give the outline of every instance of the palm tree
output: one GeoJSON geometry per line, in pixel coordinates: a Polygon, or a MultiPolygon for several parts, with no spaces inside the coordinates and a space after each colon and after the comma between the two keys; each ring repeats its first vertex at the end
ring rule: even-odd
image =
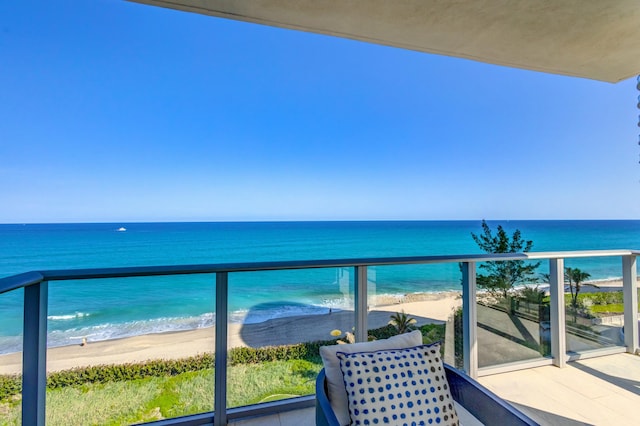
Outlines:
{"type": "Polygon", "coordinates": [[[410,331],[416,328],[414,325],[416,323],[416,319],[410,317],[403,311],[396,313],[390,317],[391,319],[388,324],[394,326],[396,329],[398,334],[402,334],[410,331]]]}
{"type": "Polygon", "coordinates": [[[567,267],[565,270],[565,277],[569,284],[570,289],[571,293],[571,306],[574,311],[574,323],[576,320],[576,316],[578,305],[578,295],[580,291],[582,285],[586,285],[594,287],[599,288],[597,285],[589,283],[584,283],[584,281],[590,278],[590,274],[581,270],[577,268],[573,268],[567,267]]]}

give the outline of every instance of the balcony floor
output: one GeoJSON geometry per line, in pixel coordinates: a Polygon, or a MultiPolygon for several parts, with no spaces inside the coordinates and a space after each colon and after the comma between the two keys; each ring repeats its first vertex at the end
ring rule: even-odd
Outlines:
{"type": "Polygon", "coordinates": [[[304,409],[280,413],[278,414],[231,422],[228,424],[235,426],[315,426],[315,408],[307,408],[304,409]]]}
{"type": "Polygon", "coordinates": [[[640,357],[629,354],[618,354],[570,362],[562,369],[552,366],[547,366],[482,377],[478,379],[481,383],[543,425],[640,425],[640,415],[636,412],[640,404],[640,357]]]}

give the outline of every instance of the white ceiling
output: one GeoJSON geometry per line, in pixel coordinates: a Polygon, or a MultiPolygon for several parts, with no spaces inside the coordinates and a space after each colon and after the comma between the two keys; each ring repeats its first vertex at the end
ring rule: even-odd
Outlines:
{"type": "Polygon", "coordinates": [[[612,82],[618,82],[640,73],[640,0],[132,0],[138,2],[197,13],[273,26],[336,36],[431,53],[459,57],[506,66],[612,82]]]}

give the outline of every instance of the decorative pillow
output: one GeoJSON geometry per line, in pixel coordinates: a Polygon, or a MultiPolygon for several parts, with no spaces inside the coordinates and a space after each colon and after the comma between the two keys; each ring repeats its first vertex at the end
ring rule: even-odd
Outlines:
{"type": "Polygon", "coordinates": [[[337,352],[348,396],[348,404],[352,425],[392,424],[397,425],[458,425],[459,421],[451,395],[440,355],[440,343],[426,345],[403,349],[355,353],[337,352]]]}
{"type": "Polygon", "coordinates": [[[399,349],[418,346],[422,343],[422,336],[420,330],[415,330],[411,332],[376,341],[326,346],[320,347],[320,353],[324,365],[327,382],[327,391],[329,400],[332,408],[338,420],[342,426],[350,425],[351,421],[349,415],[347,395],[340,366],[340,362],[336,355],[337,352],[348,353],[375,351],[386,349],[399,349]]]}

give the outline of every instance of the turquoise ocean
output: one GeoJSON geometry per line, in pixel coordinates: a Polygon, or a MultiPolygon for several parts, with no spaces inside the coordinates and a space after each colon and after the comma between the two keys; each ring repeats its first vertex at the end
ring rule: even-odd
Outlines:
{"type": "MultiPolygon", "coordinates": [[[[379,257],[471,254],[480,252],[470,235],[481,231],[481,221],[373,221],[369,222],[289,222],[177,223],[18,224],[0,225],[0,277],[36,270],[293,260],[338,259],[379,257]]],[[[79,343],[84,336],[92,340],[105,340],[143,334],[192,329],[211,326],[214,320],[214,275],[191,275],[175,277],[151,277],[50,283],[49,292],[49,346],[56,346],[79,343]]],[[[231,321],[250,323],[283,316],[322,314],[331,309],[345,309],[350,302],[344,286],[354,280],[350,270],[323,269],[317,270],[231,274],[229,307],[231,321]]],[[[517,229],[534,242],[533,251],[620,249],[640,249],[640,221],[497,221],[488,223],[493,227],[500,224],[510,233],[517,229]]],[[[377,294],[399,295],[409,293],[460,290],[460,272],[456,264],[370,268],[369,276],[377,294]]],[[[0,295],[0,354],[21,350],[23,294],[20,290],[0,295]]],[[[620,258],[587,259],[571,260],[568,265],[588,271],[595,280],[621,277],[620,258]]],[[[547,264],[543,261],[539,272],[545,272],[547,264]]]]}

